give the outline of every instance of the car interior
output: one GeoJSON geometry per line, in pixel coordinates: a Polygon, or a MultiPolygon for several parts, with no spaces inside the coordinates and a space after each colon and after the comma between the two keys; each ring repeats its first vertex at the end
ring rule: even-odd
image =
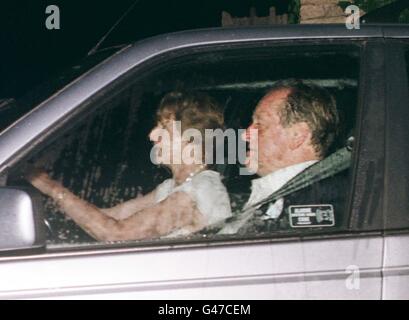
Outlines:
{"type": "MultiPolygon", "coordinates": [[[[110,97],[101,103],[97,112],[87,117],[49,146],[38,151],[30,160],[33,165],[44,168],[57,180],[76,194],[99,207],[106,208],[149,192],[165,179],[170,177],[168,169],[151,164],[149,156],[152,145],[147,136],[155,123],[156,109],[160,100],[167,92],[175,90],[198,90],[206,92],[217,100],[224,109],[226,127],[236,130],[246,128],[251,121],[252,113],[262,95],[277,81],[287,79],[300,79],[306,82],[325,87],[335,96],[342,126],[338,138],[330,150],[329,155],[346,146],[353,136],[357,103],[359,64],[359,47],[336,45],[321,46],[312,45],[303,47],[287,47],[271,50],[224,50],[193,54],[176,58],[165,66],[136,81],[120,94],[110,97]]],[[[53,245],[91,243],[96,242],[58,209],[50,198],[43,197],[43,209],[48,229],[48,242],[53,245]]],[[[231,196],[233,210],[236,214],[240,208],[234,208],[234,198],[250,191],[251,180],[258,177],[239,175],[239,169],[242,165],[238,162],[234,164],[216,165],[231,196]]],[[[30,186],[24,181],[20,167],[9,175],[8,184],[30,186]]],[[[208,228],[207,233],[217,232],[208,228]]]]}

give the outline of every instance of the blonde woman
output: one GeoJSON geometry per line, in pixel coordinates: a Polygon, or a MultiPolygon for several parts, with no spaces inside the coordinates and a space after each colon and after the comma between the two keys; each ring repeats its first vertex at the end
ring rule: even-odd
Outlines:
{"type": "Polygon", "coordinates": [[[76,222],[80,227],[97,240],[107,241],[149,239],[165,236],[171,237],[187,235],[197,231],[211,224],[217,223],[231,216],[229,197],[218,173],[208,168],[203,153],[197,153],[192,161],[175,161],[172,152],[174,144],[179,145],[182,150],[189,147],[202,148],[205,143],[205,139],[201,140],[201,146],[191,145],[197,143],[196,139],[187,141],[182,138],[184,130],[193,129],[204,137],[205,130],[223,128],[223,115],[214,100],[204,93],[194,92],[189,93],[177,92],[171,92],[162,99],[157,112],[157,124],[148,137],[155,145],[161,143],[160,151],[156,147],[154,154],[160,165],[166,165],[172,172],[172,178],[166,180],[150,193],[144,196],[129,200],[111,208],[99,208],[81,199],[68,190],[58,182],[51,179],[46,172],[38,170],[30,173],[27,178],[30,183],[44,194],[55,200],[62,211],[76,222]],[[167,141],[157,139],[161,132],[166,133],[167,141]],[[165,164],[162,159],[169,159],[165,164]],[[175,134],[174,130],[182,131],[175,134]],[[178,128],[175,123],[181,124],[178,128]]]}

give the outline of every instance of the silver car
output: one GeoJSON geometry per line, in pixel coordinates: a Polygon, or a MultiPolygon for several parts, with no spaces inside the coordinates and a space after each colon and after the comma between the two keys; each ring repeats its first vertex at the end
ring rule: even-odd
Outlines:
{"type": "MultiPolygon", "coordinates": [[[[0,299],[24,298],[160,299],[409,299],[409,293],[409,52],[409,26],[362,25],[360,29],[349,30],[343,25],[322,26],[288,26],[214,29],[191,31],[162,35],[122,47],[85,72],[78,65],[74,68],[82,73],[63,87],[48,86],[54,90],[39,99],[30,98],[16,102],[24,110],[37,105],[0,132],[0,299]],[[348,185],[328,188],[335,196],[342,195],[342,204],[322,208],[320,202],[308,205],[320,207],[320,221],[330,218],[329,209],[335,206],[336,223],[270,228],[225,235],[209,230],[184,238],[106,243],[94,241],[25,182],[24,173],[31,164],[43,164],[61,181],[82,197],[101,206],[109,206],[147,191],[167,175],[149,162],[149,144],[146,137],[153,120],[158,99],[166,92],[180,86],[208,91],[224,104],[227,125],[234,129],[246,127],[257,100],[276,80],[297,77],[323,86],[334,92],[342,115],[343,129],[337,147],[354,141],[350,149],[352,158],[348,171],[348,185]]],[[[238,163],[218,166],[233,199],[252,178],[237,175],[238,163]]]]}

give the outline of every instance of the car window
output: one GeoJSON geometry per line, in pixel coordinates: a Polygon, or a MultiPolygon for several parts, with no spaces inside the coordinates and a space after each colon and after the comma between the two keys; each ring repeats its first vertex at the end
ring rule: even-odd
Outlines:
{"type": "MultiPolygon", "coordinates": [[[[50,144],[37,150],[31,157],[11,170],[7,185],[32,187],[23,177],[34,167],[43,169],[54,180],[85,202],[103,210],[154,192],[167,192],[172,175],[167,165],[157,165],[152,160],[153,145],[149,138],[153,128],[158,125],[158,108],[164,96],[170,92],[202,92],[216,101],[224,113],[224,130],[230,130],[220,145],[224,153],[207,168],[213,172],[201,180],[211,184],[179,189],[196,202],[193,212],[209,212],[221,218],[195,228],[144,239],[136,239],[137,242],[153,241],[161,243],[172,241],[208,241],[227,238],[235,239],[302,235],[317,232],[328,234],[348,230],[348,197],[352,184],[351,165],[349,153],[353,152],[353,139],[355,126],[359,77],[359,45],[306,43],[302,45],[285,44],[275,47],[222,49],[186,54],[170,59],[143,73],[93,102],[98,107],[97,111],[75,119],[74,126],[50,144]],[[275,168],[256,174],[242,170],[249,153],[245,143],[240,143],[245,127],[258,127],[259,159],[270,148],[283,148],[278,137],[289,133],[284,129],[298,122],[300,130],[310,137],[311,123],[295,119],[305,106],[297,106],[290,123],[279,125],[283,132],[273,131],[269,143],[261,139],[261,134],[272,129],[270,118],[257,118],[254,112],[265,94],[278,83],[291,83],[295,81],[314,88],[324,89],[329,97],[334,96],[339,124],[334,128],[327,128],[314,117],[310,118],[323,126],[319,139],[332,129],[335,133],[319,159],[305,157],[302,163],[291,163],[291,170],[285,170],[274,177],[275,168]],[[247,220],[237,225],[251,198],[254,205],[275,193],[305,170],[303,181],[282,196],[260,204],[247,220]],[[223,215],[226,209],[217,192],[222,185],[227,191],[232,213],[223,215]],[[340,170],[334,162],[340,150],[346,152],[342,158],[345,168],[340,170]],[[317,172],[329,171],[328,175],[314,174],[313,167],[322,163],[317,172]],[[214,187],[215,179],[222,182],[214,187]],[[321,162],[334,154],[327,162],[321,162]],[[283,184],[276,188],[277,183],[283,184]]],[[[91,244],[98,242],[93,234],[81,227],[63,212],[58,200],[64,198],[64,192],[53,198],[43,195],[42,206],[48,227],[48,246],[53,247],[91,244]]],[[[314,97],[304,96],[294,96],[294,103],[301,99],[315,103],[314,97]]],[[[151,207],[163,201],[156,196],[151,207]]],[[[190,178],[198,180],[193,171],[190,178]]],[[[273,155],[278,153],[272,149],[268,151],[273,155]]],[[[135,209],[133,215],[143,212],[135,209]]]]}

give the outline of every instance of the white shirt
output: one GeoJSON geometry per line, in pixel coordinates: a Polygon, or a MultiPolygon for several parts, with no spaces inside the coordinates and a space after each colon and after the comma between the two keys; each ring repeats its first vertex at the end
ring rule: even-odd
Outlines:
{"type": "MultiPolygon", "coordinates": [[[[318,161],[319,160],[311,160],[283,168],[275,171],[263,177],[256,179],[252,180],[251,193],[249,199],[245,205],[243,209],[250,207],[263,200],[278,190],[293,178],[304,170],[318,161]]],[[[282,198],[276,201],[275,203],[270,205],[266,213],[269,218],[277,218],[281,214],[283,207],[284,202],[282,198]]]]}
{"type": "MultiPolygon", "coordinates": [[[[174,179],[167,179],[156,188],[155,195],[155,199],[157,203],[163,201],[170,195],[175,192],[184,192],[188,194],[196,204],[197,207],[206,220],[207,225],[209,225],[220,222],[232,216],[229,197],[226,189],[221,180],[219,173],[211,170],[205,170],[195,175],[189,180],[177,186],[174,179]]],[[[179,229],[171,233],[169,236],[177,236],[186,235],[192,232],[183,229],[179,229]]]]}

